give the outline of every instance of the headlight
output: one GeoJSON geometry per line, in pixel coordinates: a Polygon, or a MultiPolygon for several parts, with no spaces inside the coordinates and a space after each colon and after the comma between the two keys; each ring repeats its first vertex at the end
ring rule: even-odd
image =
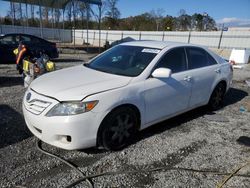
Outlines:
{"type": "Polygon", "coordinates": [[[54,106],[54,107],[45,115],[49,117],[54,116],[66,116],[75,115],[87,112],[91,110],[97,105],[98,101],[83,102],[79,101],[80,102],[66,102],[60,103],[54,106]]]}

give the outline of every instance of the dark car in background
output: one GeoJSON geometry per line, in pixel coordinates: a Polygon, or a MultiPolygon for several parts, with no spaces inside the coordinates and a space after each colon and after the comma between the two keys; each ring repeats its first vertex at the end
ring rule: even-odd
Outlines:
{"type": "Polygon", "coordinates": [[[58,58],[58,51],[56,45],[56,43],[50,42],[41,38],[32,35],[24,34],[17,34],[14,33],[10,34],[0,35],[0,63],[2,64],[9,63],[13,63],[16,61],[16,57],[13,52],[13,50],[17,48],[20,40],[24,42],[28,47],[31,52],[35,54],[33,55],[38,55],[39,52],[43,52],[43,53],[48,55],[50,58],[55,59],[53,58],[58,58]]]}

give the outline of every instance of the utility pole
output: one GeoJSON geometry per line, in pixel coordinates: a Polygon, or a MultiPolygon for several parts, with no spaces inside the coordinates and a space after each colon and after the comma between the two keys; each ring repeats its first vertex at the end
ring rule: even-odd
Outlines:
{"type": "Polygon", "coordinates": [[[218,47],[219,50],[221,46],[221,44],[223,34],[224,26],[224,22],[222,25],[220,37],[218,47]]]}

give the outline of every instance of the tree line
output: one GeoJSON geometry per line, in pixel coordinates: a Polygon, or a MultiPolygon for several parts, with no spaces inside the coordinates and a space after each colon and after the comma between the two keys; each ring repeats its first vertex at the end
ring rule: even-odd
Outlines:
{"type": "MultiPolygon", "coordinates": [[[[192,15],[187,14],[185,10],[181,9],[176,17],[172,16],[166,14],[165,10],[161,8],[156,10],[152,10],[136,16],[132,16],[125,18],[121,18],[120,10],[116,7],[119,0],[103,0],[103,4],[100,10],[101,20],[101,29],[110,30],[123,30],[146,31],[188,31],[192,30],[197,31],[210,31],[217,30],[216,23],[214,19],[206,13],[196,13],[192,15]]],[[[93,5],[78,1],[70,1],[66,6],[64,11],[57,9],[45,7],[41,7],[41,15],[37,6],[10,2],[9,10],[6,16],[0,16],[0,24],[11,25],[17,25],[39,27],[40,25],[40,15],[42,18],[42,24],[44,27],[55,28],[61,28],[70,29],[74,28],[79,29],[98,29],[99,17],[99,10],[93,5]],[[89,18],[89,22],[87,22],[87,18],[89,18]]]]}

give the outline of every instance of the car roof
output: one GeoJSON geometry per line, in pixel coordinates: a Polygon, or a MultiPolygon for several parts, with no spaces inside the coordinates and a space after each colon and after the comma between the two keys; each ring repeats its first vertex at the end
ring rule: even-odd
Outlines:
{"type": "MultiPolygon", "coordinates": [[[[29,36],[29,37],[34,37],[34,38],[43,39],[34,35],[30,35],[30,34],[24,34],[24,33],[8,33],[8,34],[1,34],[0,37],[5,37],[5,36],[15,36],[15,35],[21,35],[21,36],[29,36]]],[[[44,39],[43,40],[44,40],[44,39]]]]}
{"type": "Polygon", "coordinates": [[[128,42],[120,44],[121,45],[132,46],[136,46],[152,48],[163,49],[167,47],[177,47],[186,46],[201,47],[201,46],[185,43],[177,42],[158,41],[151,41],[148,40],[144,41],[136,41],[128,42]]]}

